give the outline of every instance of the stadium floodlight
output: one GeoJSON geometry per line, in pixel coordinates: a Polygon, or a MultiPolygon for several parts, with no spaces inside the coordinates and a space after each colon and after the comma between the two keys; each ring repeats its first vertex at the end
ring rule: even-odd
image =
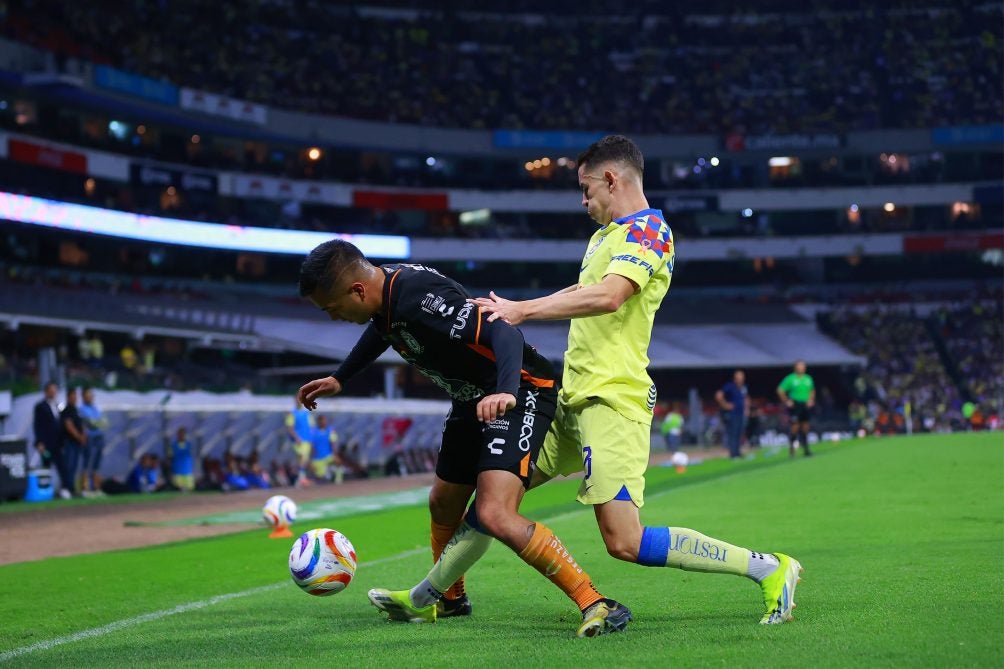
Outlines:
{"type": "Polygon", "coordinates": [[[344,239],[356,245],[366,256],[389,259],[406,259],[410,257],[410,238],[403,236],[352,234],[290,230],[206,223],[142,215],[4,192],[0,192],[0,219],[76,232],[96,234],[127,239],[216,249],[297,255],[306,254],[319,244],[334,238],[344,239]]]}

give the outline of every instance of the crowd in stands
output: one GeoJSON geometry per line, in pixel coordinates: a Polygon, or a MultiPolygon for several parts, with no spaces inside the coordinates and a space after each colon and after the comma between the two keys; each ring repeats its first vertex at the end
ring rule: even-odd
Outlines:
{"type": "Polygon", "coordinates": [[[576,13],[520,14],[494,7],[473,13],[448,9],[379,11],[333,3],[297,3],[262,0],[241,3],[145,2],[42,3],[37,0],[8,1],[3,26],[7,36],[68,56],[108,64],[150,77],[272,105],[359,118],[452,127],[590,130],[614,127],[639,132],[683,133],[710,132],[784,133],[995,122],[1002,116],[1001,61],[1002,8],[998,3],[894,2],[879,6],[820,1],[800,9],[737,8],[722,4],[709,7],[639,1],[614,13],[577,8],[576,13]]]}
{"type": "Polygon", "coordinates": [[[1004,314],[1001,301],[988,300],[965,303],[949,309],[939,309],[934,316],[949,354],[953,360],[973,402],[982,407],[999,406],[1004,399],[1004,314]]]}
{"type": "Polygon", "coordinates": [[[888,433],[982,429],[992,421],[995,426],[1004,412],[1004,383],[1001,376],[1004,359],[1000,301],[983,302],[971,300],[951,309],[941,309],[929,317],[918,316],[912,308],[880,306],[858,309],[847,307],[833,311],[826,317],[832,334],[853,352],[867,357],[867,363],[853,379],[853,398],[849,410],[852,428],[869,433],[888,433]]]}

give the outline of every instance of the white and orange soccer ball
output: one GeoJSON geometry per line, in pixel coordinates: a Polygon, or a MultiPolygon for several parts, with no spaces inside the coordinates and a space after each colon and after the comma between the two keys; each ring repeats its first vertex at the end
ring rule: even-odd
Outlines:
{"type": "Polygon", "coordinates": [[[274,495],[268,499],[262,509],[263,519],[266,524],[275,529],[280,529],[287,528],[296,520],[297,510],[297,505],[289,497],[282,495],[274,495]]]}
{"type": "Polygon", "coordinates": [[[355,550],[350,541],[342,534],[332,529],[321,528],[307,531],[296,540],[289,553],[289,568],[292,579],[303,591],[315,596],[325,596],[335,594],[345,589],[353,579],[357,566],[357,558],[355,550]]]}

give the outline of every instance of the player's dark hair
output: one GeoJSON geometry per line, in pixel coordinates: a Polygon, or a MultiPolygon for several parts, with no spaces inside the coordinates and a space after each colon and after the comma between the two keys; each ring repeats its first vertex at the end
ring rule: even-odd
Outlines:
{"type": "Polygon", "coordinates": [[[359,249],[352,244],[343,240],[335,239],[319,245],[310,252],[301,265],[299,277],[299,293],[301,297],[309,296],[319,289],[326,291],[331,289],[336,278],[352,265],[366,259],[359,249]]]}
{"type": "Polygon", "coordinates": [[[576,166],[580,168],[583,164],[589,167],[612,161],[622,162],[637,170],[639,175],[643,174],[644,166],[644,160],[641,150],[631,139],[621,135],[608,135],[593,143],[578,156],[576,166]]]}

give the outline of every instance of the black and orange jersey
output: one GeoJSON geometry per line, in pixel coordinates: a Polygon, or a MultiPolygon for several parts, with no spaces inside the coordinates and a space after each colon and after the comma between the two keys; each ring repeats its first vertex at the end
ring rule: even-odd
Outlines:
{"type": "Polygon", "coordinates": [[[552,365],[527,343],[518,329],[500,320],[491,322],[460,284],[431,268],[415,264],[386,264],[379,268],[386,273],[383,292],[383,311],[375,316],[347,358],[333,376],[343,383],[373,361],[389,347],[393,347],[405,360],[443,389],[456,401],[465,402],[490,394],[505,392],[514,395],[521,384],[550,388],[556,385],[556,376],[552,365]]]}

